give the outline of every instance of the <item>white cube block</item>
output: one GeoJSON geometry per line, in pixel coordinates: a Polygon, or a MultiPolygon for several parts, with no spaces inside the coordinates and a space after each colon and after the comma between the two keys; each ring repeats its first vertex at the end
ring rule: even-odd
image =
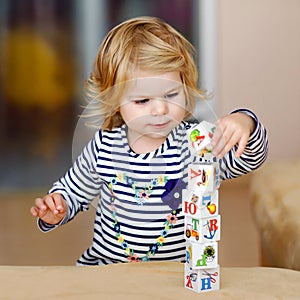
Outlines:
{"type": "Polygon", "coordinates": [[[190,128],[187,132],[188,137],[189,141],[189,146],[192,154],[194,155],[198,155],[202,156],[208,153],[212,152],[211,140],[216,126],[213,124],[206,121],[202,121],[201,123],[196,124],[190,128]]]}
{"type": "Polygon", "coordinates": [[[218,215],[219,207],[219,200],[218,202],[219,195],[218,190],[208,194],[195,191],[194,190],[184,189],[182,192],[182,210],[184,215],[186,215],[198,218],[205,218],[214,216],[218,215]]]}
{"type": "Polygon", "coordinates": [[[216,183],[216,175],[215,168],[213,164],[194,164],[194,163],[189,165],[188,170],[188,189],[193,190],[197,192],[204,193],[211,193],[217,188],[216,183]]]}
{"type": "Polygon", "coordinates": [[[187,241],[186,246],[186,264],[187,264],[193,269],[199,269],[216,268],[218,265],[218,242],[200,243],[196,243],[187,241]]]}
{"type": "Polygon", "coordinates": [[[204,243],[214,241],[220,241],[221,223],[221,219],[219,215],[213,217],[207,218],[198,218],[187,216],[185,216],[185,228],[184,232],[186,240],[193,242],[204,243]]]}
{"type": "Polygon", "coordinates": [[[184,279],[184,286],[188,289],[198,293],[201,293],[220,289],[220,269],[219,264],[216,268],[204,269],[193,269],[187,264],[185,264],[184,279]]]}

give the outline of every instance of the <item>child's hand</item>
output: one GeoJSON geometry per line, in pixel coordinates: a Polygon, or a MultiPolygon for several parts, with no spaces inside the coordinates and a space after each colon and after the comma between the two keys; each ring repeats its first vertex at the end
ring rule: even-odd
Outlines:
{"type": "Polygon", "coordinates": [[[39,198],[35,199],[35,206],[31,207],[30,211],[33,217],[38,217],[45,222],[49,224],[57,224],[64,218],[67,213],[68,208],[66,203],[62,196],[58,193],[55,193],[44,196],[43,198],[39,198]]]}
{"type": "Polygon", "coordinates": [[[240,157],[244,150],[248,141],[250,135],[253,131],[255,127],[255,123],[253,119],[245,113],[238,112],[226,116],[217,121],[216,124],[217,126],[212,139],[213,153],[215,157],[221,158],[228,152],[236,145],[238,144],[238,148],[235,154],[236,157],[240,157]]]}

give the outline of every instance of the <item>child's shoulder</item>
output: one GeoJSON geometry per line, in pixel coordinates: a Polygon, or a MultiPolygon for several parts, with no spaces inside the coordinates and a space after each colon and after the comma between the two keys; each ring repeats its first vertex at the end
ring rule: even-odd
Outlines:
{"type": "Polygon", "coordinates": [[[100,129],[95,132],[94,139],[96,143],[102,143],[106,141],[122,139],[122,132],[121,128],[114,128],[110,130],[104,130],[100,129]]]}
{"type": "Polygon", "coordinates": [[[117,141],[121,141],[126,134],[122,128],[123,127],[117,127],[110,130],[103,130],[101,129],[97,130],[94,136],[94,139],[93,139],[97,145],[105,144],[116,143],[117,141]]]}
{"type": "Polygon", "coordinates": [[[106,129],[104,130],[100,129],[98,132],[98,133],[100,136],[109,138],[111,137],[115,137],[122,134],[122,127],[115,127],[110,130],[106,129]]]}

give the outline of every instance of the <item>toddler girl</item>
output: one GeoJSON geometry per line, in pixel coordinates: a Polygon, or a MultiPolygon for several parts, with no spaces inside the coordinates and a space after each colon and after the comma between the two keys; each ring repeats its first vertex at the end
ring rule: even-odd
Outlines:
{"type": "MultiPolygon", "coordinates": [[[[106,37],[100,47],[93,70],[87,83],[87,93],[90,98],[98,103],[97,115],[104,121],[92,140],[87,144],[70,170],[54,184],[46,196],[36,199],[30,213],[38,219],[38,227],[45,232],[49,231],[72,220],[78,212],[87,210],[93,199],[99,197],[94,225],[94,237],[91,245],[77,261],[77,265],[98,265],[121,262],[136,261],[185,260],[184,217],[181,210],[181,192],[187,181],[187,169],[193,158],[188,147],[187,130],[191,126],[190,121],[197,99],[205,99],[205,93],[197,88],[197,71],[193,58],[193,47],[179,32],[161,20],[153,17],[139,17],[127,21],[113,28],[106,37]]],[[[239,109],[217,121],[212,143],[214,155],[219,165],[221,179],[233,178],[258,168],[266,159],[268,147],[266,131],[254,113],[245,109],[239,109]]]]}

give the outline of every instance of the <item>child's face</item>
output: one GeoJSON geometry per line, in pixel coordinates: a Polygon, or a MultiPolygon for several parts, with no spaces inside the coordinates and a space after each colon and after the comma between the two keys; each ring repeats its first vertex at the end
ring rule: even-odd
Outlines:
{"type": "Polygon", "coordinates": [[[171,130],[175,128],[183,119],[185,115],[185,96],[179,72],[170,72],[162,74],[156,74],[140,70],[136,70],[133,77],[128,83],[128,89],[121,102],[120,111],[122,117],[128,128],[128,137],[129,143],[133,150],[141,153],[151,151],[155,149],[161,145],[171,130]]]}

